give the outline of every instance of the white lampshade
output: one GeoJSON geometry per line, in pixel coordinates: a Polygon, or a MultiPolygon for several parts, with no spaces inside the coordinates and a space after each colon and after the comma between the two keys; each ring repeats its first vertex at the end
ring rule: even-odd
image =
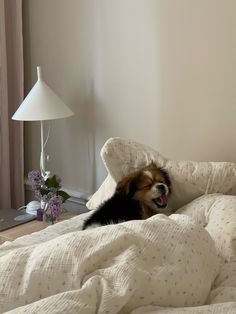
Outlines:
{"type": "Polygon", "coordinates": [[[25,121],[29,121],[50,120],[63,118],[71,116],[74,114],[63,102],[52,90],[42,79],[41,68],[37,67],[38,80],[20,106],[12,117],[12,119],[16,120],[25,121]]]}

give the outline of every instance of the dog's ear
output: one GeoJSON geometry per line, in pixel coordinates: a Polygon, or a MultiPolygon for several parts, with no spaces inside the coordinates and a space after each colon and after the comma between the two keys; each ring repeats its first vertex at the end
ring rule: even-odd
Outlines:
{"type": "Polygon", "coordinates": [[[137,172],[136,172],[129,175],[123,179],[117,184],[116,193],[124,195],[128,197],[132,198],[134,194],[137,190],[138,186],[139,176],[137,172]]]}

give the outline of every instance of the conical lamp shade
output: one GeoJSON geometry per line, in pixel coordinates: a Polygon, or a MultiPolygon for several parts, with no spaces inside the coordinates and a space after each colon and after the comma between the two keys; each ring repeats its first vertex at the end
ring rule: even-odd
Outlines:
{"type": "Polygon", "coordinates": [[[38,80],[22,103],[13,116],[12,119],[16,120],[27,121],[50,120],[63,118],[71,116],[74,114],[63,102],[41,78],[41,71],[40,67],[37,67],[38,76],[38,80]]]}

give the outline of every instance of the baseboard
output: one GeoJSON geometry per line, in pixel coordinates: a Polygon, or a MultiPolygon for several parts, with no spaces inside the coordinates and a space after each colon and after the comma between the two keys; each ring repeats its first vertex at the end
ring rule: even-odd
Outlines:
{"type": "Polygon", "coordinates": [[[75,213],[80,213],[87,212],[88,210],[86,206],[86,204],[88,200],[89,197],[87,192],[81,191],[75,191],[62,187],[62,191],[63,190],[68,193],[71,197],[67,200],[64,206],[68,211],[75,213]]]}

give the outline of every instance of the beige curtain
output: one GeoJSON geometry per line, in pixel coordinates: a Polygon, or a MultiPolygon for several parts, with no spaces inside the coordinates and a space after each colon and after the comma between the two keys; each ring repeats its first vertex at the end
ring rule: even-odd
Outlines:
{"type": "Polygon", "coordinates": [[[24,205],[24,180],[23,157],[23,126],[22,122],[11,121],[11,117],[19,106],[23,99],[23,52],[22,29],[22,0],[0,0],[0,210],[4,208],[17,208],[24,205]]]}

